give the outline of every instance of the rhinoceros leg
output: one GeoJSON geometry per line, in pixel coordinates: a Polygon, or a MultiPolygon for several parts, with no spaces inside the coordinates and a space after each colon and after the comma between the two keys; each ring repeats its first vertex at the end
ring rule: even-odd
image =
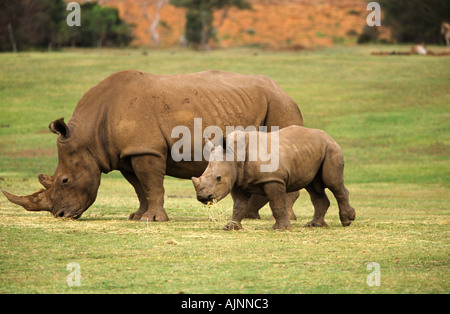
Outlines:
{"type": "Polygon", "coordinates": [[[276,221],[272,228],[278,230],[281,229],[288,229],[292,227],[290,223],[286,208],[286,188],[283,184],[276,182],[272,182],[266,183],[263,187],[265,193],[269,200],[269,204],[276,221]]]}
{"type": "MultiPolygon", "coordinates": [[[[259,211],[265,204],[269,202],[268,198],[265,196],[253,194],[250,199],[248,203],[246,213],[244,218],[256,219],[260,219],[259,211]]],[[[297,220],[296,216],[293,210],[293,205],[300,195],[299,190],[294,192],[288,193],[286,195],[286,207],[288,216],[290,220],[297,220]]],[[[272,215],[271,219],[274,219],[272,215]]]]}
{"type": "Polygon", "coordinates": [[[344,227],[350,225],[353,220],[354,222],[356,215],[355,210],[354,208],[350,206],[349,199],[349,192],[342,183],[342,186],[336,190],[332,190],[333,193],[337,201],[339,209],[339,214],[341,223],[344,227]]]}
{"type": "Polygon", "coordinates": [[[252,194],[248,202],[247,207],[244,218],[255,219],[260,219],[259,211],[268,201],[267,197],[266,197],[262,195],[252,194]]]}
{"type": "MultiPolygon", "coordinates": [[[[169,220],[168,216],[163,207],[164,203],[164,187],[163,182],[165,174],[166,162],[165,158],[153,155],[141,155],[131,157],[131,163],[136,176],[140,183],[147,202],[147,209],[143,208],[140,220],[143,221],[167,221],[169,220]]],[[[138,210],[136,219],[141,214],[141,210],[138,210]]]]}
{"type": "Polygon", "coordinates": [[[356,214],[354,208],[350,206],[349,199],[349,192],[344,185],[344,162],[342,152],[339,148],[334,147],[327,149],[327,153],[324,160],[322,168],[322,180],[325,186],[332,191],[338,203],[340,220],[343,226],[349,226],[355,218],[356,214]]]}
{"type": "Polygon", "coordinates": [[[249,198],[242,193],[238,188],[233,188],[231,193],[233,200],[233,208],[232,221],[223,227],[223,230],[238,230],[242,228],[241,223],[242,220],[245,216],[247,208],[249,202],[249,198]]]}
{"type": "Polygon", "coordinates": [[[295,202],[299,197],[300,195],[300,191],[294,191],[296,192],[291,192],[286,194],[286,207],[288,216],[290,220],[295,220],[297,219],[295,214],[293,210],[293,206],[295,202]]]}
{"type": "Polygon", "coordinates": [[[310,196],[311,201],[314,207],[314,214],[313,219],[304,226],[306,227],[323,227],[328,226],[324,219],[326,213],[330,205],[330,203],[323,186],[321,181],[316,177],[315,181],[306,187],[306,189],[310,196]]]}
{"type": "Polygon", "coordinates": [[[133,187],[134,188],[139,200],[140,204],[139,208],[136,212],[129,215],[129,219],[132,220],[140,220],[143,214],[147,211],[148,207],[148,204],[144,191],[140,182],[136,176],[133,172],[129,172],[121,171],[122,174],[126,179],[133,187]]]}

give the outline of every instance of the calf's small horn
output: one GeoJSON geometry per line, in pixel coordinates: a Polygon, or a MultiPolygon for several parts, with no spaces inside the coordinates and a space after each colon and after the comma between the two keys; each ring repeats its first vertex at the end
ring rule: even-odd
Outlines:
{"type": "Polygon", "coordinates": [[[191,179],[195,187],[197,187],[199,185],[200,181],[200,179],[196,177],[191,177],[191,179]]]}
{"type": "Polygon", "coordinates": [[[47,195],[46,190],[43,189],[39,191],[27,196],[18,196],[3,190],[2,191],[9,201],[23,207],[28,211],[51,211],[52,208],[50,200],[47,195]]]}

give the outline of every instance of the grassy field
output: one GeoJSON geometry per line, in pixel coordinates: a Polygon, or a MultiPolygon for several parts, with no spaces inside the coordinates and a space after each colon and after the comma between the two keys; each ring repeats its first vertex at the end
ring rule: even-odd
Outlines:
{"type": "Polygon", "coordinates": [[[158,74],[184,73],[215,69],[271,76],[300,105],[307,126],[324,129],[340,143],[346,159],[346,180],[350,193],[350,200],[357,213],[356,221],[346,229],[340,225],[336,202],[330,194],[331,206],[327,216],[328,228],[303,228],[304,224],[312,218],[313,210],[307,193],[302,193],[294,208],[298,218],[290,231],[275,232],[271,229],[270,210],[264,207],[261,220],[243,220],[243,231],[225,232],[220,229],[230,219],[232,203],[230,196],[210,209],[197,202],[191,182],[167,177],[165,206],[171,220],[166,223],[142,223],[127,220],[128,215],[136,210],[138,202],[131,186],[116,171],[103,176],[97,202],[77,221],[52,218],[49,213],[30,213],[0,197],[0,293],[373,293],[449,293],[450,255],[450,57],[371,56],[370,51],[410,50],[405,46],[365,46],[361,47],[339,47],[307,52],[275,52],[246,49],[221,50],[204,53],[185,50],[154,50],[143,56],[140,50],[79,50],[49,53],[0,54],[0,187],[17,194],[28,194],[40,188],[37,177],[40,173],[53,174],[57,164],[55,136],[48,131],[47,124],[60,117],[69,118],[84,92],[110,74],[125,69],[135,69],[158,74]],[[81,266],[81,286],[69,287],[65,280],[70,272],[66,267],[72,261],[81,266]],[[381,286],[370,287],[366,282],[371,261],[380,264],[381,286]]]}

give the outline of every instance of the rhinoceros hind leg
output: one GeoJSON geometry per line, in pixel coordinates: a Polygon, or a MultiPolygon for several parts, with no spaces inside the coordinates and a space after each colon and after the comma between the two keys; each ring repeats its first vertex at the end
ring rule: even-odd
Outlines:
{"type": "Polygon", "coordinates": [[[259,211],[268,201],[267,197],[266,197],[262,195],[252,194],[248,202],[246,211],[244,217],[244,218],[253,219],[260,219],[259,211]]]}
{"type": "Polygon", "coordinates": [[[330,205],[330,203],[320,180],[317,176],[315,181],[306,187],[306,189],[310,195],[311,202],[313,203],[314,209],[314,215],[313,219],[304,226],[306,227],[326,227],[327,223],[325,222],[324,217],[330,205]]]}
{"type": "Polygon", "coordinates": [[[349,226],[356,216],[355,209],[349,204],[349,192],[344,184],[344,163],[342,151],[337,147],[327,150],[327,154],[324,160],[322,168],[322,180],[325,186],[332,191],[338,203],[340,220],[343,226],[349,226]]]}
{"type": "MultiPolygon", "coordinates": [[[[265,204],[269,202],[268,198],[266,196],[255,194],[253,194],[250,198],[247,208],[246,213],[244,218],[255,219],[260,219],[259,211],[265,204]]],[[[286,194],[286,207],[288,216],[290,220],[297,220],[296,216],[293,210],[293,205],[300,195],[300,191],[291,192],[286,194]]],[[[271,220],[275,219],[272,215],[271,220]]]]}
{"type": "Polygon", "coordinates": [[[147,207],[145,208],[145,202],[141,201],[141,206],[138,211],[130,216],[130,219],[144,221],[157,221],[161,222],[170,220],[163,207],[164,203],[164,187],[163,183],[165,172],[166,162],[164,158],[153,155],[139,155],[131,158],[132,166],[136,176],[139,181],[142,188],[142,192],[147,202],[147,207]]]}
{"type": "Polygon", "coordinates": [[[136,212],[129,215],[129,220],[135,220],[139,221],[141,218],[143,214],[148,209],[148,205],[146,197],[141,184],[135,174],[132,172],[121,171],[122,174],[125,178],[133,187],[138,197],[140,205],[138,210],[136,212]]]}

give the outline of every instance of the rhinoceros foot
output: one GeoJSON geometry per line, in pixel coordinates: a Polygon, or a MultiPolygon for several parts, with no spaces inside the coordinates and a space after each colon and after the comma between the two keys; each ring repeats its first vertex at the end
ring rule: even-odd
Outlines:
{"type": "Polygon", "coordinates": [[[273,229],[276,230],[282,230],[291,229],[292,227],[292,226],[289,221],[289,220],[285,221],[278,221],[273,225],[273,229]]]}
{"type": "Polygon", "coordinates": [[[307,227],[328,227],[327,223],[322,219],[323,220],[314,220],[313,218],[313,220],[309,222],[304,226],[307,227]]]}
{"type": "Polygon", "coordinates": [[[354,208],[350,207],[345,211],[340,212],[339,217],[340,215],[341,224],[345,227],[350,225],[353,220],[354,222],[356,215],[354,208]]]}
{"type": "Polygon", "coordinates": [[[229,222],[229,223],[222,228],[222,230],[229,231],[234,230],[238,230],[242,229],[242,226],[240,222],[232,221],[229,222]]]}
{"type": "Polygon", "coordinates": [[[133,213],[129,215],[128,219],[131,220],[135,220],[139,221],[141,217],[140,215],[137,215],[137,213],[133,213]]]}
{"type": "Polygon", "coordinates": [[[129,220],[132,220],[146,222],[162,222],[169,221],[169,217],[168,216],[165,212],[157,213],[146,213],[142,214],[142,213],[138,211],[129,215],[129,220]]]}
{"type": "Polygon", "coordinates": [[[164,222],[169,221],[169,219],[168,215],[164,212],[154,212],[150,213],[148,212],[144,213],[140,219],[140,221],[145,222],[164,222]]]}

